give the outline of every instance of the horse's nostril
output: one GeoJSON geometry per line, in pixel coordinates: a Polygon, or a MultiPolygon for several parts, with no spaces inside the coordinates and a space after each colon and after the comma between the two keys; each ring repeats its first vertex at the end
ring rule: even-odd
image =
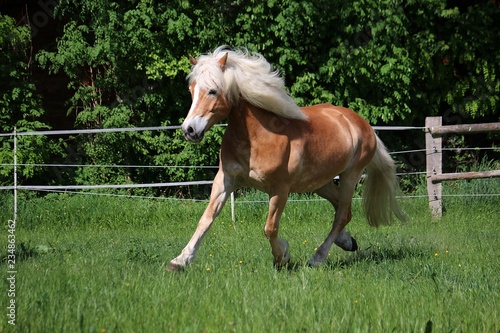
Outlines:
{"type": "Polygon", "coordinates": [[[192,134],[194,131],[193,127],[189,126],[187,129],[187,133],[190,134],[192,134]]]}

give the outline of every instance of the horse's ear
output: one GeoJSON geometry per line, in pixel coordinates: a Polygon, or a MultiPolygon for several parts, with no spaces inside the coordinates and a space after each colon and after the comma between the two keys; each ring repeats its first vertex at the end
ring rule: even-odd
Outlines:
{"type": "Polygon", "coordinates": [[[189,54],[189,59],[191,63],[193,66],[197,64],[198,63],[197,59],[190,55],[189,54]]]}
{"type": "Polygon", "coordinates": [[[222,70],[224,71],[228,56],[228,52],[226,52],[218,61],[219,64],[222,70]]]}

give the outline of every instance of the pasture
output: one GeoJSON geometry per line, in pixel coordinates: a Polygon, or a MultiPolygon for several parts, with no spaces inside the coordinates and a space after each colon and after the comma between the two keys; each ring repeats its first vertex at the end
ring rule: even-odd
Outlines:
{"type": "MultiPolygon", "coordinates": [[[[500,246],[499,239],[500,202],[498,197],[461,197],[445,198],[446,212],[441,220],[431,220],[425,197],[399,200],[410,221],[376,229],[368,226],[362,214],[359,199],[353,202],[353,221],[347,227],[360,246],[358,253],[348,253],[334,246],[325,265],[317,268],[306,267],[306,262],[330,230],[333,210],[325,200],[289,202],[283,214],[280,233],[290,242],[291,266],[278,272],[272,265],[273,259],[267,239],[262,235],[268,203],[236,203],[237,224],[231,222],[229,206],[225,207],[206,238],[194,263],[181,273],[166,272],[163,265],[176,256],[189,239],[206,204],[201,202],[122,198],[101,196],[52,194],[41,198],[20,199],[17,230],[16,327],[6,322],[8,280],[2,279],[0,332],[331,332],[498,332],[500,328],[499,297],[500,246]]],[[[447,193],[468,193],[479,188],[498,193],[499,180],[476,180],[445,185],[447,193]]],[[[5,227],[11,217],[12,197],[0,192],[1,220],[5,227]]],[[[238,200],[267,197],[252,192],[238,200]]],[[[7,247],[6,226],[0,244],[5,251],[7,247]]],[[[6,260],[3,254],[0,267],[6,276],[6,260]]]]}

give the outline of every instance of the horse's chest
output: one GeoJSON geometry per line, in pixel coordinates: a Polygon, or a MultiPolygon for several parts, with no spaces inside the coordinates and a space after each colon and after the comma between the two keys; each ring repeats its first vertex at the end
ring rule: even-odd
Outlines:
{"type": "Polygon", "coordinates": [[[262,171],[251,169],[247,174],[243,176],[241,180],[245,187],[248,187],[257,189],[265,192],[269,189],[271,185],[271,179],[273,178],[266,174],[261,172],[262,171]]]}
{"type": "Polygon", "coordinates": [[[245,165],[241,165],[237,168],[232,169],[237,172],[234,174],[234,178],[239,185],[245,187],[254,188],[260,190],[265,191],[272,186],[273,182],[277,181],[281,177],[277,174],[275,169],[270,169],[263,165],[254,165],[249,164],[245,165]]]}
{"type": "Polygon", "coordinates": [[[248,179],[254,182],[261,183],[266,181],[266,174],[262,172],[259,170],[251,169],[248,173],[248,179]]]}

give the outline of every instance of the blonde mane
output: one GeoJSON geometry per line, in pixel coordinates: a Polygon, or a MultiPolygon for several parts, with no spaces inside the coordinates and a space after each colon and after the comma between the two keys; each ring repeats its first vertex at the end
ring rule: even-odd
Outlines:
{"type": "Polygon", "coordinates": [[[273,71],[271,66],[263,56],[257,53],[251,53],[246,50],[231,50],[221,45],[212,53],[200,56],[197,63],[188,75],[189,83],[196,82],[202,89],[208,90],[216,88],[223,90],[227,98],[234,103],[237,103],[240,97],[253,105],[287,118],[298,119],[308,118],[296,104],[284,88],[284,81],[277,70],[273,71]],[[218,62],[227,52],[229,54],[223,71],[218,62]]]}

